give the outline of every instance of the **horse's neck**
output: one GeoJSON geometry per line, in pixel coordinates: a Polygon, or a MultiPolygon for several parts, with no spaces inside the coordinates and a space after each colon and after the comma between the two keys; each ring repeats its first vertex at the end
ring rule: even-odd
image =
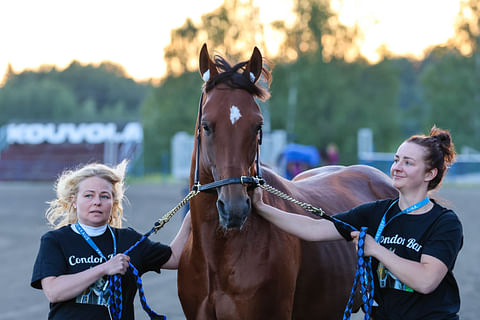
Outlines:
{"type": "MultiPolygon", "coordinates": [[[[318,179],[313,180],[313,176],[302,180],[303,181],[292,181],[285,178],[270,169],[265,169],[263,172],[263,176],[265,183],[284,193],[287,196],[299,201],[314,205],[314,206],[323,205],[321,200],[323,199],[322,193],[315,181],[318,181],[318,179]]],[[[281,208],[289,212],[294,212],[304,214],[307,212],[292,201],[284,198],[278,194],[267,192],[263,197],[264,202],[270,205],[281,208]]]]}
{"type": "Polygon", "coordinates": [[[273,187],[278,188],[292,188],[294,184],[289,180],[285,178],[284,178],[271,169],[267,167],[262,167],[262,177],[265,181],[265,183],[273,187]]]}

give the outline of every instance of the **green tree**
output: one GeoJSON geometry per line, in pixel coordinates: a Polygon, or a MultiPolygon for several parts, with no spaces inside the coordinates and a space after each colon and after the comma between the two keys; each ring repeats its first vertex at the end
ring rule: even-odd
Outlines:
{"type": "Polygon", "coordinates": [[[301,57],[295,63],[278,67],[274,71],[274,80],[272,84],[272,97],[271,102],[272,128],[295,128],[290,132],[292,140],[298,143],[314,145],[321,149],[325,148],[328,143],[333,142],[339,146],[342,163],[355,163],[357,159],[356,139],[358,130],[363,127],[369,127],[374,131],[375,143],[380,150],[391,149],[392,141],[399,135],[399,123],[396,100],[399,84],[396,75],[396,70],[389,60],[374,66],[362,62],[350,63],[335,59],[328,63],[323,62],[320,57],[314,58],[301,57]],[[294,103],[295,113],[293,118],[288,104],[289,96],[293,86],[297,91],[297,98],[294,103]],[[293,125],[288,125],[288,121],[294,121],[293,125]]]}
{"type": "Polygon", "coordinates": [[[468,0],[461,3],[461,9],[459,15],[458,23],[456,27],[456,35],[451,42],[465,55],[479,55],[480,43],[480,0],[468,0]]]}
{"type": "MultiPolygon", "coordinates": [[[[310,0],[304,1],[296,0],[295,5],[296,21],[291,27],[277,21],[273,26],[284,34],[284,42],[276,59],[279,63],[274,70],[274,85],[272,89],[274,99],[270,102],[273,128],[284,129],[286,124],[288,93],[293,84],[299,89],[298,114],[295,135],[298,141],[321,146],[336,139],[342,141],[341,134],[333,135],[334,130],[328,130],[337,122],[342,123],[342,117],[336,116],[345,114],[343,106],[335,106],[339,97],[345,97],[345,93],[336,96],[328,89],[348,90],[345,83],[349,79],[342,79],[332,72],[345,72],[335,67],[326,65],[324,60],[331,59],[343,61],[342,49],[348,50],[355,34],[344,28],[330,10],[328,1],[322,0],[310,0]],[[311,126],[326,128],[317,136],[311,135],[311,126]],[[329,43],[329,49],[324,56],[323,42],[329,43]],[[338,79],[338,83],[329,83],[333,79],[338,79]],[[292,83],[292,78],[297,79],[298,83],[292,83]]],[[[203,15],[199,24],[194,24],[192,20],[186,20],[185,24],[171,33],[171,44],[166,48],[165,58],[169,75],[176,75],[190,71],[197,72],[198,53],[202,44],[207,41],[210,49],[219,52],[234,63],[245,59],[245,52],[250,52],[254,46],[266,47],[263,31],[265,27],[260,21],[258,9],[251,2],[235,1],[226,1],[217,9],[210,13],[203,15]]],[[[162,125],[147,125],[146,123],[159,123],[149,105],[158,104],[164,118],[169,109],[161,98],[154,101],[149,99],[145,105],[143,116],[145,120],[146,140],[157,141],[156,149],[169,147],[167,143],[176,130],[172,130],[170,134],[163,138],[162,125]]],[[[159,97],[166,90],[162,87],[173,85],[175,81],[169,77],[160,88],[156,88],[154,96],[159,97]]],[[[266,50],[262,49],[264,56],[271,58],[266,50]]],[[[350,140],[355,141],[356,131],[350,140]]],[[[152,161],[158,164],[160,159],[152,161]]]]}
{"type": "Polygon", "coordinates": [[[238,61],[242,59],[246,59],[245,52],[251,52],[254,46],[265,47],[264,32],[264,25],[260,22],[259,11],[258,7],[253,5],[253,0],[246,1],[235,0],[231,1],[225,1],[220,7],[213,11],[202,16],[198,26],[191,19],[187,19],[184,25],[177,29],[171,30],[171,42],[165,49],[165,54],[164,58],[167,66],[167,74],[172,75],[178,75],[184,72],[196,71],[198,67],[198,54],[203,43],[207,43],[210,47],[228,57],[233,61],[238,61]]]}
{"type": "Polygon", "coordinates": [[[478,83],[476,71],[476,60],[475,56],[465,57],[456,50],[439,49],[433,51],[429,60],[429,64],[425,68],[421,75],[421,81],[424,91],[425,102],[424,111],[424,126],[427,130],[434,124],[440,127],[450,129],[455,139],[455,143],[459,146],[464,145],[480,149],[480,105],[478,99],[478,83]]]}
{"type": "Polygon", "coordinates": [[[51,121],[55,119],[72,119],[77,112],[78,108],[74,93],[68,87],[61,83],[47,79],[33,80],[24,81],[20,84],[11,84],[7,83],[0,91],[0,124],[4,124],[12,120],[21,121],[51,121]]]}
{"type": "Polygon", "coordinates": [[[293,61],[304,55],[313,54],[321,57],[322,60],[329,60],[334,58],[345,59],[348,55],[350,59],[357,58],[359,54],[358,48],[354,47],[355,39],[359,36],[357,28],[348,28],[340,23],[339,19],[333,12],[330,7],[330,2],[325,0],[295,0],[293,10],[296,17],[294,23],[290,26],[286,25],[284,21],[276,21],[272,24],[275,29],[283,33],[285,39],[280,47],[279,53],[276,58],[280,61],[293,61]]]}
{"type": "Polygon", "coordinates": [[[151,91],[142,107],[142,116],[145,135],[144,136],[145,164],[147,170],[153,170],[167,167],[170,153],[170,141],[173,135],[179,131],[185,131],[193,135],[196,121],[196,117],[198,110],[198,102],[200,98],[202,81],[198,72],[187,72],[177,77],[169,76],[162,85],[151,91]]]}
{"type": "Polygon", "coordinates": [[[17,74],[9,67],[4,80],[5,84],[0,90],[0,110],[10,110],[1,116],[3,122],[12,120],[21,121],[41,120],[50,121],[122,121],[140,118],[140,107],[151,85],[139,83],[128,77],[121,66],[106,61],[97,66],[90,64],[85,66],[74,60],[65,70],[60,71],[52,66],[42,66],[37,71],[27,70],[17,74]]]}
{"type": "Polygon", "coordinates": [[[101,112],[105,109],[115,108],[120,103],[124,103],[125,111],[130,113],[130,115],[138,117],[140,107],[150,87],[148,85],[137,83],[126,75],[122,66],[108,62],[103,62],[98,67],[91,64],[83,65],[78,62],[74,61],[64,70],[56,73],[54,78],[61,82],[69,85],[77,97],[77,101],[80,105],[84,105],[86,101],[91,100],[95,101],[97,111],[101,112]]]}

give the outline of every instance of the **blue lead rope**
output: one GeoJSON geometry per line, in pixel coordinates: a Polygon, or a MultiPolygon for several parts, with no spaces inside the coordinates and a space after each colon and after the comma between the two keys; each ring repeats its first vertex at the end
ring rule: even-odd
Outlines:
{"type": "MultiPolygon", "coordinates": [[[[129,262],[129,265],[132,270],[132,272],[136,279],[136,283],[139,293],[140,301],[143,309],[149,316],[151,320],[165,320],[168,318],[164,315],[161,315],[152,310],[148,304],[146,300],[145,293],[144,293],[142,281],[138,271],[134,266],[134,265],[129,262]]],[[[155,227],[148,232],[142,236],[140,240],[139,240],[122,254],[126,255],[146,239],[153,233],[155,232],[155,227]]]]}
{"type": "Polygon", "coordinates": [[[343,320],[348,320],[351,316],[356,290],[357,290],[358,282],[360,282],[360,285],[365,316],[364,319],[366,320],[370,319],[372,310],[374,291],[374,286],[373,273],[371,265],[371,257],[364,257],[364,247],[367,228],[362,226],[359,236],[357,254],[358,258],[357,263],[355,276],[350,296],[344,312],[343,320]]]}
{"type": "MultiPolygon", "coordinates": [[[[374,293],[374,285],[373,272],[371,264],[371,258],[364,256],[365,239],[368,228],[366,227],[361,227],[358,243],[357,254],[358,257],[357,261],[356,270],[351,292],[343,316],[343,320],[348,320],[350,319],[353,307],[355,295],[357,290],[358,283],[360,282],[360,285],[362,297],[362,302],[365,315],[363,320],[369,320],[371,317],[374,293]]],[[[358,231],[355,227],[343,221],[331,216],[326,215],[322,215],[322,217],[332,222],[337,222],[342,224],[348,231],[358,231]]]]}

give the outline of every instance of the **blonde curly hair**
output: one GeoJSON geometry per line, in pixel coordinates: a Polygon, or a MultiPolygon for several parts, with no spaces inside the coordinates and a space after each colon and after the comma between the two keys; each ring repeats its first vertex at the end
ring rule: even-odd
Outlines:
{"type": "Polygon", "coordinates": [[[123,201],[125,200],[124,191],[124,180],[128,161],[124,159],[121,163],[114,167],[110,167],[106,165],[98,163],[91,163],[77,169],[64,171],[57,180],[54,186],[57,198],[55,200],[48,202],[49,206],[45,215],[50,225],[56,229],[69,224],[73,224],[78,221],[77,212],[73,205],[79,190],[79,184],[87,178],[94,177],[98,177],[104,179],[112,184],[112,190],[113,200],[112,211],[108,223],[111,227],[122,228],[123,212],[123,201]]]}

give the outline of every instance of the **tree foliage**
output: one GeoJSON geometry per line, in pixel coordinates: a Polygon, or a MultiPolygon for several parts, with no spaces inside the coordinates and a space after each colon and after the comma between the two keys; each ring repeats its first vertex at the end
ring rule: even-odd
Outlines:
{"type": "Polygon", "coordinates": [[[274,80],[272,84],[272,97],[270,102],[273,128],[294,128],[290,135],[293,140],[299,143],[315,145],[321,150],[332,142],[342,147],[342,156],[344,161],[351,162],[356,161],[356,134],[361,127],[370,127],[377,135],[376,143],[381,149],[390,148],[392,138],[398,135],[399,126],[398,117],[392,116],[397,113],[395,101],[399,85],[395,70],[389,62],[381,63],[372,67],[364,63],[349,64],[342,60],[334,60],[329,63],[325,63],[320,59],[300,59],[295,63],[277,67],[274,71],[274,80]],[[297,98],[293,106],[289,104],[292,88],[297,91],[297,98]],[[293,125],[287,123],[294,121],[293,125]]]}
{"type": "Polygon", "coordinates": [[[469,0],[462,2],[456,32],[456,37],[451,41],[452,45],[447,47],[438,47],[431,51],[424,61],[424,67],[420,76],[421,86],[423,90],[425,100],[420,112],[424,128],[434,123],[438,126],[450,129],[453,135],[457,146],[468,146],[480,150],[480,32],[480,0],[469,0]]]}
{"type": "Polygon", "coordinates": [[[435,124],[452,132],[457,149],[467,145],[480,151],[480,65],[479,40],[480,0],[468,0],[464,9],[466,13],[457,30],[459,41],[446,46],[434,48],[422,61],[385,57],[379,63],[371,64],[358,57],[355,47],[356,30],[343,27],[324,0],[294,0],[295,21],[291,26],[279,21],[272,23],[284,40],[277,55],[272,57],[266,49],[264,31],[265,26],[260,22],[258,8],[254,7],[251,0],[225,1],[218,9],[204,15],[197,24],[188,18],[183,26],[172,31],[171,42],[165,52],[168,74],[160,85],[153,87],[148,84],[137,83],[128,77],[120,66],[110,63],[104,63],[98,66],[81,64],[75,61],[63,71],[44,66],[41,70],[15,73],[11,67],[7,71],[0,93],[0,125],[10,120],[63,121],[113,121],[121,119],[142,118],[145,135],[145,170],[156,170],[168,166],[171,137],[178,131],[185,131],[193,135],[202,82],[197,70],[198,56],[201,45],[206,42],[213,53],[219,53],[233,63],[247,60],[254,46],[258,46],[264,55],[275,62],[270,100],[263,106],[271,121],[266,127],[287,130],[291,142],[313,145],[322,151],[331,141],[339,147],[341,164],[356,164],[357,130],[366,126],[373,130],[376,151],[394,152],[399,142],[412,134],[425,133],[435,124]]]}
{"type": "Polygon", "coordinates": [[[63,84],[47,79],[41,79],[39,80],[23,81],[17,84],[7,83],[0,91],[0,123],[4,124],[10,121],[15,120],[24,121],[22,120],[51,121],[55,119],[73,118],[77,110],[77,105],[75,97],[72,91],[63,84]]]}
{"type": "Polygon", "coordinates": [[[329,1],[323,0],[295,0],[293,10],[296,17],[294,23],[290,26],[286,25],[285,22],[280,20],[273,22],[273,27],[284,35],[284,40],[281,45],[276,59],[280,61],[293,61],[306,54],[313,54],[323,60],[329,60],[333,58],[343,59],[347,56],[354,57],[358,57],[358,49],[355,53],[354,39],[358,36],[356,28],[348,28],[341,24],[330,8],[329,1]]]}
{"type": "Polygon", "coordinates": [[[430,127],[435,123],[438,127],[449,128],[455,138],[456,145],[467,145],[480,150],[480,107],[478,75],[476,74],[479,70],[476,64],[475,57],[465,57],[455,50],[439,50],[440,52],[432,51],[430,62],[425,68],[421,75],[421,81],[424,92],[425,102],[423,106],[423,127],[430,127]]]}
{"type": "MultiPolygon", "coordinates": [[[[295,21],[291,26],[279,21],[274,22],[273,26],[282,33],[284,40],[276,57],[277,65],[273,71],[272,99],[269,103],[272,120],[272,129],[283,129],[290,125],[296,129],[290,133],[297,143],[307,143],[323,148],[330,142],[334,142],[345,147],[344,158],[352,162],[355,158],[356,132],[360,126],[372,125],[382,133],[379,146],[387,145],[388,138],[396,133],[395,117],[387,117],[383,123],[373,123],[372,119],[380,113],[374,109],[380,107],[382,115],[395,110],[395,91],[398,87],[394,74],[388,74],[388,63],[372,69],[362,61],[357,64],[347,64],[342,54],[350,50],[355,33],[342,26],[330,10],[328,2],[324,0],[296,0],[294,4],[295,21]],[[294,107],[296,115],[293,119],[290,115],[292,111],[288,103],[292,86],[296,88],[298,98],[294,107]],[[368,90],[365,86],[366,76],[373,83],[383,90],[368,90]],[[311,128],[318,128],[318,132],[312,133],[311,128]],[[324,43],[328,44],[328,49],[324,49],[324,43]],[[357,123],[350,127],[353,119],[357,123]],[[341,133],[335,128],[342,127],[341,133]]],[[[265,27],[259,20],[258,8],[254,7],[250,1],[229,1],[210,13],[204,15],[198,25],[187,19],[183,26],[172,31],[171,42],[166,50],[165,59],[173,79],[167,78],[161,87],[155,89],[157,97],[164,92],[164,87],[170,85],[178,72],[196,72],[199,48],[204,42],[233,62],[247,59],[246,55],[256,46],[262,47],[264,40],[263,31],[265,27]]],[[[157,132],[151,137],[158,137],[165,133],[163,126],[152,126],[145,124],[148,131],[157,132]]],[[[158,108],[164,108],[160,99],[158,108]]],[[[193,92],[198,91],[188,86],[193,92]]],[[[161,145],[166,146],[165,140],[161,145]]],[[[147,101],[145,107],[151,102],[147,101]]]]}
{"type": "Polygon", "coordinates": [[[127,77],[122,67],[106,61],[97,66],[91,64],[83,65],[74,60],[67,68],[61,71],[51,66],[43,66],[37,71],[28,70],[17,74],[10,68],[5,76],[5,84],[0,90],[0,125],[12,120],[23,121],[117,121],[132,118],[140,119],[140,107],[151,85],[138,83],[127,77]]]}
{"type": "Polygon", "coordinates": [[[229,57],[234,61],[244,58],[244,53],[252,50],[254,46],[264,47],[264,25],[260,22],[259,11],[258,7],[253,5],[253,0],[244,1],[236,0],[231,1],[226,1],[218,8],[212,12],[206,14],[201,17],[201,21],[196,25],[191,19],[187,19],[184,25],[177,29],[171,30],[171,43],[166,47],[164,57],[166,64],[168,74],[174,75],[178,75],[182,73],[197,70],[198,54],[203,43],[208,43],[208,46],[229,57]]]}
{"type": "Polygon", "coordinates": [[[189,72],[177,77],[171,77],[156,89],[151,91],[142,107],[142,116],[145,133],[145,149],[148,155],[145,159],[145,164],[147,168],[164,168],[167,166],[170,147],[170,141],[174,134],[179,131],[185,131],[193,135],[198,107],[198,102],[200,98],[202,81],[198,72],[189,72]]]}
{"type": "Polygon", "coordinates": [[[461,9],[456,30],[456,36],[451,42],[465,55],[471,55],[475,53],[479,56],[480,42],[480,0],[469,0],[461,2],[461,9]]]}

